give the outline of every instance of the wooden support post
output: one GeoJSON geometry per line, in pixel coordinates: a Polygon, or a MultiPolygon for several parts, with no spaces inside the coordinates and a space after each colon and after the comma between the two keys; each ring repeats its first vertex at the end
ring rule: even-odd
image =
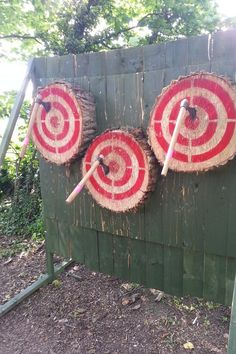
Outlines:
{"type": "Polygon", "coordinates": [[[227,354],[235,354],[236,352],[236,278],[235,276],[234,288],[232,304],[231,317],[229,334],[228,347],[227,354]]]}
{"type": "Polygon", "coordinates": [[[15,102],[11,112],[6,129],[3,136],[0,147],[0,168],[3,162],[13,133],[19,114],[22,104],[24,100],[25,94],[26,89],[30,80],[33,68],[33,59],[31,59],[28,63],[28,64],[24,80],[15,100],[15,102]]]}
{"type": "Polygon", "coordinates": [[[46,260],[47,272],[49,276],[52,280],[55,278],[55,273],[53,259],[53,253],[48,250],[47,249],[46,247],[46,260]]]}
{"type": "Polygon", "coordinates": [[[0,305],[0,317],[1,317],[12,309],[37,290],[44,285],[48,284],[49,283],[53,280],[52,275],[54,276],[54,277],[60,273],[68,266],[72,263],[72,260],[68,260],[70,261],[66,261],[62,262],[59,266],[53,266],[53,272],[51,269],[51,274],[44,274],[39,276],[38,280],[37,280],[32,284],[25,289],[24,289],[19,293],[3,305],[0,305]]]}

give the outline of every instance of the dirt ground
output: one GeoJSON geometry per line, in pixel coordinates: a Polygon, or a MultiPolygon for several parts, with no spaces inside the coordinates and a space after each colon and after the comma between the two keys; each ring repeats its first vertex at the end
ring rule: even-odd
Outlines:
{"type": "MultiPolygon", "coordinates": [[[[62,273],[60,277],[51,284],[42,288],[0,319],[0,354],[88,354],[96,353],[103,354],[129,354],[133,353],[142,354],[169,354],[196,353],[200,354],[219,353],[226,353],[230,314],[230,308],[199,299],[187,297],[183,298],[172,297],[157,290],[145,288],[137,284],[126,283],[116,278],[98,273],[92,272],[83,265],[74,263],[62,273]]],[[[42,245],[31,245],[29,249],[24,251],[19,246],[19,252],[14,255],[8,252],[10,248],[16,248],[15,241],[6,237],[0,236],[0,302],[3,303],[35,280],[45,267],[45,253],[42,245]]]]}

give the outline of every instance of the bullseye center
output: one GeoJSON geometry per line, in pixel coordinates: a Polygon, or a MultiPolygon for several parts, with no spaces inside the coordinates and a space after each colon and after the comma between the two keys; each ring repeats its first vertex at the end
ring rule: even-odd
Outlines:
{"type": "Polygon", "coordinates": [[[194,130],[198,127],[200,122],[199,123],[199,118],[197,117],[193,119],[192,119],[190,115],[188,116],[187,116],[184,123],[186,128],[193,130],[194,130]]]}
{"type": "Polygon", "coordinates": [[[120,168],[118,163],[117,162],[113,160],[114,161],[110,161],[109,166],[110,172],[114,173],[118,173],[119,169],[120,168]]]}
{"type": "Polygon", "coordinates": [[[60,124],[59,120],[57,116],[52,116],[50,119],[50,123],[53,128],[57,129],[58,128],[60,124]]]}

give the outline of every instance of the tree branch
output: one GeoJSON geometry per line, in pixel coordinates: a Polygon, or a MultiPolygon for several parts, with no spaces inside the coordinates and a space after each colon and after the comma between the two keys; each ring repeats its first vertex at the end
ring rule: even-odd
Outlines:
{"type": "Polygon", "coordinates": [[[25,40],[30,39],[34,40],[40,44],[43,44],[36,38],[38,37],[27,35],[11,34],[7,35],[4,35],[0,36],[0,40],[5,39],[21,39],[25,40]]]}

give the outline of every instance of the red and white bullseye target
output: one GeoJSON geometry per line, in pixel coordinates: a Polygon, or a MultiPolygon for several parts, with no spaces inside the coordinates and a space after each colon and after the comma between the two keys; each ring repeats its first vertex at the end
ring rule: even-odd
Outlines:
{"type": "MultiPolygon", "coordinates": [[[[95,130],[94,113],[95,112],[94,105],[92,106],[85,96],[88,94],[77,88],[72,88],[71,84],[61,83],[53,83],[39,90],[38,94],[40,95],[42,101],[49,105],[49,109],[47,112],[43,105],[39,105],[37,110],[34,124],[32,134],[33,141],[37,148],[46,159],[57,164],[67,163],[81,152],[86,134],[86,142],[89,140],[85,130],[85,119],[91,120],[91,124],[89,132],[95,130]],[[88,103],[86,108],[86,102],[88,103]]],[[[92,97],[89,95],[89,100],[92,101],[92,97]]]]}
{"type": "Polygon", "coordinates": [[[177,117],[180,109],[180,102],[186,98],[191,106],[196,108],[197,116],[193,120],[187,112],[179,134],[169,166],[172,170],[189,172],[206,170],[215,166],[224,164],[236,154],[236,91],[230,83],[225,79],[209,73],[196,73],[173,82],[168,87],[163,90],[162,94],[158,97],[151,114],[148,131],[150,143],[156,156],[161,163],[164,162],[175,126],[177,117]]]}
{"type": "Polygon", "coordinates": [[[148,192],[154,188],[156,177],[156,168],[153,162],[153,155],[140,130],[136,130],[128,132],[121,130],[108,131],[97,137],[89,147],[83,160],[82,168],[83,176],[90,169],[92,164],[99,155],[103,155],[103,163],[109,167],[109,172],[106,176],[102,166],[98,166],[93,174],[86,183],[86,185],[91,194],[100,205],[116,212],[123,212],[135,208],[144,201],[148,192]]]}

